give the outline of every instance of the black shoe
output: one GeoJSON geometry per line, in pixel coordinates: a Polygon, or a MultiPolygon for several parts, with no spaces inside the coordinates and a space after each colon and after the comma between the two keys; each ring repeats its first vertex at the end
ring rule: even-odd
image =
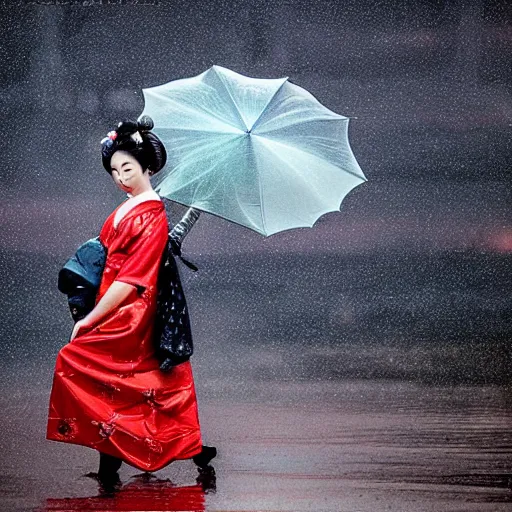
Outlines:
{"type": "Polygon", "coordinates": [[[211,447],[203,445],[202,447],[202,451],[198,454],[192,458],[193,461],[199,468],[203,469],[207,467],[209,463],[217,454],[217,450],[215,447],[211,447]]]}
{"type": "Polygon", "coordinates": [[[195,482],[200,485],[205,493],[206,494],[211,494],[216,493],[216,480],[215,471],[212,466],[208,466],[205,468],[198,468],[198,476],[195,482]]]}
{"type": "Polygon", "coordinates": [[[98,474],[98,481],[100,485],[100,489],[99,489],[102,494],[106,494],[110,495],[120,490],[122,486],[122,483],[120,479],[119,475],[116,471],[115,473],[107,475],[102,476],[98,474]]]}
{"type": "Polygon", "coordinates": [[[101,494],[105,494],[109,495],[116,492],[122,487],[122,483],[119,476],[118,472],[110,473],[104,473],[100,475],[99,473],[89,472],[85,476],[96,480],[100,484],[99,489],[101,494]]]}

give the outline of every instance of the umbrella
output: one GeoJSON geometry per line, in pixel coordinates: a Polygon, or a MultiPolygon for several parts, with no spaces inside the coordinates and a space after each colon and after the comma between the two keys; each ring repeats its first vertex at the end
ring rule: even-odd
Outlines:
{"type": "Polygon", "coordinates": [[[311,227],[325,213],[339,210],[343,199],[357,185],[367,181],[353,154],[348,141],[348,118],[326,108],[310,93],[289,81],[287,77],[275,79],[250,78],[220,66],[215,65],[199,75],[144,89],[145,106],[141,116],[149,115],[155,123],[154,132],[164,143],[168,157],[166,166],[151,178],[154,189],[161,195],[179,203],[211,213],[251,229],[265,236],[297,227],[311,227]]]}

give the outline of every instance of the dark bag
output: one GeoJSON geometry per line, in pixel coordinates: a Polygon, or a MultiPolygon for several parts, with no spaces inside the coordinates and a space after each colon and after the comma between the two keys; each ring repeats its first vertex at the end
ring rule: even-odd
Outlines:
{"type": "Polygon", "coordinates": [[[68,294],[68,304],[70,308],[71,314],[75,322],[82,319],[94,308],[97,292],[100,285],[107,254],[106,249],[99,239],[99,236],[87,241],[79,247],[74,256],[68,260],[58,274],[58,289],[63,293],[68,294]]]}
{"type": "MultiPolygon", "coordinates": [[[[170,235],[164,253],[159,271],[157,287],[158,291],[156,319],[154,329],[154,337],[160,362],[160,369],[165,372],[178,364],[188,361],[193,352],[193,343],[188,310],[174,253],[176,253],[183,260],[179,246],[175,244],[170,235]]],[[[191,268],[198,269],[193,266],[191,268]]]]}

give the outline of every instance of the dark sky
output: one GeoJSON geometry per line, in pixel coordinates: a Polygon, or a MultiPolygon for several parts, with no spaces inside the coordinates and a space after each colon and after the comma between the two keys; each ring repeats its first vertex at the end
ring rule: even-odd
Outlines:
{"type": "Polygon", "coordinates": [[[0,247],[68,256],[87,237],[95,236],[106,217],[123,198],[101,166],[99,141],[124,118],[137,118],[144,108],[142,89],[200,73],[215,63],[251,77],[274,78],[286,76],[315,95],[327,108],[350,117],[349,134],[352,149],[368,180],[351,192],[344,201],[340,212],[327,213],[313,226],[276,234],[268,238],[204,213],[186,242],[189,253],[210,254],[229,252],[355,252],[397,247],[417,250],[473,248],[512,252],[511,178],[512,116],[512,9],[509,2],[483,1],[399,1],[377,2],[328,0],[273,2],[260,0],[193,2],[97,2],[84,2],[18,2],[1,7],[0,55],[2,59],[0,102],[3,124],[0,247]]]}

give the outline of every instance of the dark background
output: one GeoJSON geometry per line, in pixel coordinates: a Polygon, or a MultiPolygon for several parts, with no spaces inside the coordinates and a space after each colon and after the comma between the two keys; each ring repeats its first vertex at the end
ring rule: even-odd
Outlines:
{"type": "MultiPolygon", "coordinates": [[[[477,0],[416,0],[144,1],[34,2],[0,2],[0,114],[1,118],[0,261],[0,509],[12,511],[105,510],[127,502],[132,510],[177,510],[177,500],[188,510],[288,510],[307,512],[406,510],[413,512],[463,510],[508,511],[512,500],[512,387],[512,179],[512,2],[477,0]],[[293,229],[267,238],[204,212],[183,245],[184,256],[199,266],[197,274],[179,263],[190,312],[195,349],[192,361],[204,443],[218,447],[216,493],[193,488],[197,473],[191,461],[176,461],[147,480],[126,464],[121,471],[123,486],[116,499],[102,496],[95,480],[83,476],[97,468],[97,452],[81,446],[45,441],[48,401],[57,351],[68,342],[72,324],[65,297],[57,289],[57,272],[83,241],[97,235],[106,217],[124,198],[101,165],[100,140],[124,118],[137,119],[144,107],[142,89],[201,73],[215,63],[254,78],[288,77],[333,111],[350,117],[349,142],[368,181],[349,193],[339,211],[323,215],[312,228],[293,229]]],[[[186,208],[168,203],[172,222],[177,222],[186,208]]]]}
{"type": "MultiPolygon", "coordinates": [[[[182,267],[196,342],[196,366],[212,372],[228,364],[233,374],[282,375],[283,369],[261,363],[253,351],[260,350],[271,357],[282,346],[298,346],[286,367],[291,379],[318,376],[392,377],[442,381],[510,382],[511,359],[512,163],[512,46],[511,3],[493,1],[285,1],[242,0],[226,2],[81,2],[13,2],[0,8],[0,113],[2,117],[0,249],[2,289],[1,350],[3,364],[12,370],[31,361],[49,368],[43,382],[48,386],[55,353],[67,340],[72,326],[65,299],[56,289],[58,269],[83,241],[97,235],[105,218],[124,198],[101,166],[99,141],[124,118],[136,119],[143,110],[142,89],[200,73],[215,63],[251,77],[290,77],[335,112],[351,117],[349,133],[352,149],[369,181],[350,192],[339,211],[323,215],[313,227],[278,233],[268,238],[204,213],[184,243],[184,254],[200,267],[197,275],[182,267]],[[244,355],[250,367],[240,366],[244,355]]],[[[172,222],[178,221],[184,208],[172,205],[172,222]]],[[[22,379],[27,372],[14,372],[22,379]]]]}

